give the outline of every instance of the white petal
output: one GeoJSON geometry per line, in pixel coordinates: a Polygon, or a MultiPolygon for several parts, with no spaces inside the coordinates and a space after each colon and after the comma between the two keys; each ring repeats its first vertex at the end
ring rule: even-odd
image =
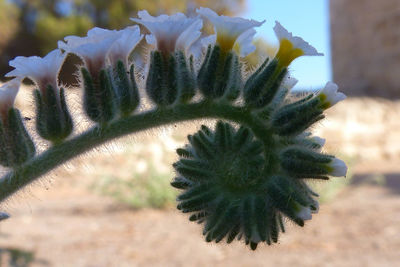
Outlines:
{"type": "Polygon", "coordinates": [[[348,169],[344,161],[340,160],[341,159],[334,158],[329,165],[330,168],[332,168],[332,171],[328,174],[332,176],[339,177],[346,176],[347,170],[348,169]]]}
{"type": "Polygon", "coordinates": [[[155,22],[164,21],[168,19],[168,15],[163,14],[157,17],[154,17],[149,14],[147,10],[143,10],[138,12],[138,17],[141,19],[146,20],[151,22],[155,22]]]}
{"type": "Polygon", "coordinates": [[[58,49],[52,51],[42,58],[37,56],[25,57],[19,56],[9,62],[9,65],[15,68],[14,70],[10,72],[5,75],[7,77],[19,77],[23,78],[27,77],[33,80],[37,85],[41,86],[45,86],[48,84],[42,84],[47,82],[54,86],[56,86],[58,74],[64,62],[66,56],[58,49]]]}
{"type": "Polygon", "coordinates": [[[118,31],[117,30],[113,30],[105,29],[97,27],[94,27],[87,32],[87,36],[93,38],[97,38],[100,40],[118,33],[118,31]]]}
{"type": "Polygon", "coordinates": [[[216,12],[208,8],[199,7],[196,11],[197,13],[206,18],[215,26],[217,34],[222,32],[227,34],[235,40],[243,33],[251,28],[260,26],[266,21],[259,22],[254,20],[250,20],[238,17],[219,16],[216,12]]]}
{"type": "Polygon", "coordinates": [[[193,55],[193,57],[197,60],[199,60],[204,53],[205,55],[205,52],[207,49],[209,45],[214,45],[216,41],[216,35],[214,34],[201,38],[197,39],[190,47],[188,51],[188,55],[193,55]]]}
{"type": "Polygon", "coordinates": [[[120,33],[118,31],[114,30],[112,30],[104,29],[96,27],[91,29],[90,29],[85,37],[73,36],[68,36],[64,37],[65,43],[61,41],[58,42],[58,47],[61,49],[65,50],[69,50],[76,47],[87,44],[94,44],[100,42],[105,39],[115,37],[113,38],[118,38],[120,33]]]}
{"type": "MultiPolygon", "coordinates": [[[[88,35],[86,37],[68,36],[64,38],[65,42],[58,42],[59,48],[64,50],[68,53],[72,53],[82,58],[85,63],[88,69],[96,72],[105,67],[106,59],[111,48],[114,45],[115,41],[121,37],[124,31],[109,30],[100,28],[94,28],[88,31],[88,35]]],[[[117,49],[116,47],[116,51],[121,52],[117,49]]]]}
{"type": "Polygon", "coordinates": [[[315,48],[305,41],[300,37],[294,36],[289,32],[277,21],[273,29],[277,37],[280,41],[283,40],[287,40],[291,42],[295,49],[296,48],[300,49],[303,51],[304,55],[313,56],[323,56],[323,54],[318,52],[315,48]]]}
{"type": "Polygon", "coordinates": [[[8,111],[8,109],[12,107],[14,103],[16,96],[18,92],[23,78],[17,77],[5,83],[1,86],[0,87],[0,109],[1,115],[8,111]]]}
{"type": "MultiPolygon", "coordinates": [[[[206,18],[213,24],[215,28],[215,32],[217,35],[217,40],[222,40],[226,44],[230,44],[231,49],[234,45],[234,44],[240,35],[249,30],[255,27],[261,26],[265,21],[260,22],[253,20],[243,19],[245,18],[234,17],[220,16],[215,12],[211,9],[207,8],[200,7],[200,8],[196,10],[197,13],[206,18]]],[[[246,50],[242,52],[246,55],[246,50]]],[[[247,46],[247,50],[249,50],[249,46],[247,46]]]]}
{"type": "Polygon", "coordinates": [[[215,35],[217,34],[212,34],[214,35],[210,35],[201,39],[201,43],[204,47],[208,48],[209,45],[211,45],[215,44],[217,36],[215,35]]]}
{"type": "Polygon", "coordinates": [[[100,42],[93,44],[87,43],[89,44],[84,44],[80,46],[70,49],[69,52],[75,53],[85,59],[94,60],[99,59],[105,57],[105,55],[113,44],[115,40],[114,38],[107,38],[109,39],[105,39],[100,42]]]}
{"type": "Polygon", "coordinates": [[[196,40],[198,40],[201,35],[200,29],[201,30],[203,26],[203,21],[199,19],[195,21],[177,38],[176,43],[175,49],[178,50],[187,52],[192,45],[193,45],[196,40]]]}
{"type": "MultiPolygon", "coordinates": [[[[183,13],[177,13],[170,16],[166,15],[162,15],[155,17],[151,16],[147,11],[138,11],[138,18],[131,18],[131,20],[142,25],[147,28],[154,37],[157,45],[157,49],[172,52],[178,50],[187,51],[192,44],[199,38],[201,34],[200,30],[202,27],[202,21],[198,18],[187,18],[183,13]]],[[[154,45],[154,41],[153,37],[146,37],[147,43],[154,45]]]]}
{"type": "Polygon", "coordinates": [[[155,46],[157,45],[157,41],[154,35],[153,34],[149,34],[145,36],[147,43],[151,45],[155,46]]]}
{"type": "Polygon", "coordinates": [[[115,40],[108,52],[108,57],[111,62],[112,66],[114,66],[118,60],[122,60],[125,65],[128,66],[128,58],[131,53],[144,36],[140,34],[140,28],[136,25],[132,27],[128,27],[123,30],[119,31],[120,37],[115,40]]]}
{"type": "Polygon", "coordinates": [[[251,53],[255,51],[256,48],[254,44],[253,43],[253,39],[256,33],[256,31],[252,28],[244,32],[237,38],[235,42],[234,47],[238,47],[239,52],[238,50],[240,56],[243,57],[244,57],[251,53]]]}

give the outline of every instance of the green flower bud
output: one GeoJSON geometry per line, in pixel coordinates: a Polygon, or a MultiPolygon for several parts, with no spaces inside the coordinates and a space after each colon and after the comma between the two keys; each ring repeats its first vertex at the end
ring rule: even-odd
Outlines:
{"type": "Polygon", "coordinates": [[[26,130],[22,121],[22,119],[18,110],[14,108],[10,108],[6,120],[0,120],[0,164],[6,167],[15,167],[22,164],[33,157],[35,154],[35,147],[33,142],[30,136],[26,130]]]}
{"type": "Polygon", "coordinates": [[[227,53],[222,51],[218,44],[213,47],[209,46],[206,56],[199,71],[197,78],[198,87],[204,96],[209,99],[219,98],[223,97],[230,101],[234,100],[239,96],[242,86],[241,66],[238,55],[232,51],[227,53]]]}
{"type": "Polygon", "coordinates": [[[277,60],[274,60],[268,64],[268,58],[249,78],[246,82],[244,89],[244,98],[248,106],[255,108],[261,108],[269,104],[272,100],[280,88],[282,82],[287,73],[287,68],[279,69],[277,60]]]}
{"type": "Polygon", "coordinates": [[[273,113],[271,117],[272,126],[273,126],[278,134],[285,136],[293,136],[297,135],[301,133],[308,128],[313,124],[318,121],[324,118],[323,110],[319,108],[319,99],[310,95],[293,103],[283,106],[273,113]]]}
{"type": "Polygon", "coordinates": [[[296,177],[305,178],[328,179],[328,175],[333,176],[346,176],[347,168],[343,161],[337,159],[332,156],[319,153],[309,149],[298,147],[294,147],[284,150],[280,155],[282,167],[290,174],[296,177]]]}
{"type": "Polygon", "coordinates": [[[72,133],[73,127],[72,119],[65,101],[64,89],[62,87],[60,90],[56,89],[49,84],[44,92],[46,94],[42,96],[42,92],[38,90],[35,90],[36,110],[36,125],[38,132],[41,137],[54,143],[60,142],[70,135],[72,133]]]}
{"type": "Polygon", "coordinates": [[[177,100],[178,92],[176,82],[176,59],[172,53],[164,54],[159,51],[152,51],[150,57],[150,67],[147,75],[146,86],[146,91],[151,100],[156,104],[162,106],[166,106],[171,105],[177,100]]]}
{"type": "Polygon", "coordinates": [[[185,103],[190,101],[196,93],[196,85],[195,74],[193,68],[193,57],[190,58],[189,65],[186,58],[184,52],[180,51],[175,52],[176,64],[175,72],[177,91],[178,89],[178,96],[179,102],[185,103]]]}
{"type": "Polygon", "coordinates": [[[117,113],[117,98],[115,90],[112,85],[109,73],[106,70],[102,69],[97,76],[92,76],[86,68],[81,68],[82,75],[84,87],[84,95],[83,99],[84,105],[84,109],[89,118],[95,122],[102,124],[106,123],[114,119],[117,113]]]}
{"type": "Polygon", "coordinates": [[[115,67],[115,72],[113,80],[118,101],[120,112],[122,116],[128,116],[136,109],[139,104],[140,99],[139,98],[139,94],[134,74],[134,65],[132,64],[130,68],[129,73],[122,61],[118,61],[115,67]]]}

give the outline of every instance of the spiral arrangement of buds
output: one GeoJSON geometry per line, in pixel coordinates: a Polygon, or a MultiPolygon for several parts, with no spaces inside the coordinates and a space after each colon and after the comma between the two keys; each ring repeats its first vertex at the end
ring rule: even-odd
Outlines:
{"type": "MultiPolygon", "coordinates": [[[[264,22],[220,16],[208,8],[199,8],[197,17],[189,18],[180,13],[171,16],[163,15],[154,18],[145,11],[140,11],[134,21],[151,31],[145,38],[153,48],[144,60],[132,60],[137,45],[143,38],[138,25],[121,30],[91,29],[86,37],[68,36],[58,43],[59,47],[44,57],[18,57],[9,62],[15,69],[6,75],[15,78],[2,86],[0,92],[0,164],[10,169],[0,180],[0,202],[36,179],[70,159],[92,148],[124,135],[167,124],[203,118],[218,119],[214,130],[203,125],[197,133],[188,136],[189,144],[177,150],[180,159],[173,165],[177,174],[171,184],[182,191],[178,197],[178,209],[190,215],[189,220],[204,224],[203,234],[208,242],[243,240],[254,250],[260,242],[277,243],[280,232],[285,232],[284,221],[288,219],[301,226],[318,210],[317,195],[307,185],[307,179],[327,179],[331,176],[346,176],[347,167],[344,162],[321,151],[324,140],[311,134],[308,129],[324,117],[324,111],[345,98],[334,83],[328,82],[323,89],[300,98],[292,97],[290,91],[297,81],[288,74],[288,67],[293,60],[303,55],[320,56],[316,49],[299,37],[293,36],[277,22],[274,30],[281,44],[275,58],[267,58],[256,70],[244,74],[242,58],[256,49],[251,42],[256,28],[264,22]],[[68,53],[81,57],[84,63],[80,68],[83,109],[94,126],[79,134],[74,134],[73,115],[69,110],[65,95],[67,91],[59,84],[58,73],[68,53]],[[20,112],[13,106],[21,81],[27,77],[34,81],[37,88],[34,92],[36,108],[36,129],[39,136],[52,144],[46,151],[36,155],[35,145],[21,118],[20,112]],[[215,35],[202,37],[203,19],[215,25],[215,35]],[[138,107],[147,95],[154,107],[139,112],[138,107]],[[138,77],[146,77],[142,84],[138,77]]],[[[9,217],[1,212],[3,220],[9,217]]]]}

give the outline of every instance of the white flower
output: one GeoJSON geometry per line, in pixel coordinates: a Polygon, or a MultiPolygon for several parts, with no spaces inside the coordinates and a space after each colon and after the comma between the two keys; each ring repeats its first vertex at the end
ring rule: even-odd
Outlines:
{"type": "Polygon", "coordinates": [[[18,77],[23,78],[27,77],[34,81],[40,90],[45,90],[46,86],[50,85],[57,89],[58,75],[66,57],[67,56],[58,49],[52,51],[43,58],[36,56],[27,57],[19,56],[9,62],[9,65],[16,68],[10,72],[6,74],[6,77],[18,77]]]}
{"type": "MultiPolygon", "coordinates": [[[[102,56],[106,58],[113,67],[119,59],[128,67],[128,59],[130,55],[140,41],[144,37],[140,33],[140,28],[136,25],[135,26],[131,26],[121,30],[110,30],[96,27],[88,31],[87,37],[78,37],[74,36],[66,37],[65,40],[72,45],[76,44],[77,46],[89,43],[95,44],[98,43],[107,45],[101,47],[100,51],[104,51],[103,49],[107,50],[102,56]],[[108,50],[106,49],[109,40],[114,40],[111,44],[108,50]]],[[[59,43],[62,47],[67,49],[63,42],[59,43]]]]}
{"type": "Polygon", "coordinates": [[[292,61],[298,57],[305,55],[310,56],[322,56],[323,54],[318,52],[315,48],[305,41],[300,37],[294,36],[283,27],[280,23],[276,21],[276,23],[274,27],[274,31],[276,35],[280,42],[280,46],[276,57],[283,66],[288,66],[292,61]]]}
{"type": "Polygon", "coordinates": [[[240,51],[241,55],[246,55],[255,50],[251,46],[252,39],[254,35],[254,32],[249,30],[262,25],[265,21],[260,22],[237,17],[220,16],[212,10],[208,8],[200,7],[196,12],[202,16],[208,19],[214,26],[215,31],[217,36],[216,43],[220,46],[222,50],[227,51],[231,50],[234,46],[236,42],[238,42],[237,46],[241,48],[240,51]],[[239,38],[243,33],[243,37],[239,38]]]}
{"type": "Polygon", "coordinates": [[[83,37],[71,36],[64,37],[65,42],[59,41],[58,44],[59,48],[71,53],[75,54],[81,57],[92,74],[96,74],[102,69],[109,65],[115,66],[116,62],[120,59],[127,67],[129,64],[128,59],[133,50],[143,37],[143,35],[140,35],[140,31],[138,26],[133,26],[120,30],[109,30],[96,27],[88,31],[87,36],[83,37]]]}
{"type": "Polygon", "coordinates": [[[341,159],[334,158],[329,164],[328,166],[329,170],[329,175],[333,176],[338,177],[346,176],[347,170],[348,169],[344,161],[340,160],[341,159]]]}
{"type": "Polygon", "coordinates": [[[21,84],[22,78],[17,77],[3,84],[0,88],[0,115],[3,119],[3,120],[8,117],[7,116],[8,111],[14,104],[15,99],[18,92],[21,84]]]}
{"type": "Polygon", "coordinates": [[[144,26],[150,31],[151,35],[146,35],[146,41],[150,44],[155,45],[156,49],[167,53],[177,51],[182,51],[187,52],[190,47],[201,35],[200,29],[202,28],[203,24],[201,19],[197,18],[189,18],[180,12],[170,16],[164,14],[156,17],[151,16],[147,11],[143,10],[138,12],[138,18],[131,18],[131,20],[144,26]]]}
{"type": "Polygon", "coordinates": [[[322,108],[326,109],[345,99],[346,99],[346,95],[340,92],[338,92],[338,85],[332,82],[328,82],[322,90],[318,93],[318,97],[320,98],[322,108]]]}
{"type": "Polygon", "coordinates": [[[86,65],[89,71],[92,75],[96,75],[102,68],[105,68],[107,55],[111,47],[119,36],[119,34],[115,31],[107,30],[99,28],[92,28],[88,33],[86,37],[68,36],[64,38],[65,42],[59,41],[58,46],[59,48],[64,50],[68,53],[72,53],[82,58],[86,65]]]}

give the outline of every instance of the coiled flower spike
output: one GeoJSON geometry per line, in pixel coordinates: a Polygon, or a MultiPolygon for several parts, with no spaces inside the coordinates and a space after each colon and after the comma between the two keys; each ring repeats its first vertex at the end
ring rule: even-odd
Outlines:
{"type": "Polygon", "coordinates": [[[266,242],[269,246],[273,242],[278,242],[279,232],[285,232],[284,221],[284,215],[300,226],[304,226],[304,220],[311,220],[311,213],[317,213],[319,206],[314,194],[308,187],[302,178],[308,177],[321,178],[325,175],[343,174],[331,169],[339,160],[327,155],[321,154],[313,150],[311,143],[299,145],[287,148],[277,148],[274,152],[283,158],[279,161],[280,168],[274,168],[272,164],[268,164],[265,159],[263,142],[257,140],[249,129],[242,126],[238,130],[228,123],[219,121],[214,131],[203,125],[201,130],[189,138],[189,145],[176,151],[181,158],[174,165],[178,175],[171,184],[176,188],[183,190],[177,199],[179,203],[177,208],[184,213],[191,213],[189,220],[204,223],[203,233],[207,242],[214,241],[218,243],[225,238],[227,243],[231,243],[235,238],[243,239],[254,251],[260,242],[266,242]],[[316,157],[321,164],[310,169],[306,160],[311,157],[315,158],[312,164],[316,165],[316,157]]]}
{"type": "MultiPolygon", "coordinates": [[[[335,83],[327,83],[323,89],[300,98],[289,97],[290,91],[297,81],[289,75],[288,66],[297,57],[322,55],[304,40],[291,34],[278,23],[274,29],[280,42],[280,48],[274,59],[267,59],[252,73],[244,76],[241,58],[253,50],[252,39],[256,29],[264,22],[221,16],[208,9],[200,8],[198,14],[214,24],[216,35],[203,37],[201,31],[203,21],[200,17],[188,18],[183,14],[152,16],[143,10],[132,20],[147,28],[152,33],[145,38],[155,47],[149,54],[146,71],[135,69],[132,59],[136,45],[143,37],[138,26],[128,27],[120,31],[95,28],[89,31],[86,37],[70,36],[46,57],[17,58],[9,63],[17,69],[7,74],[16,78],[1,87],[0,102],[0,164],[10,169],[0,180],[0,202],[31,182],[72,158],[110,140],[162,125],[206,118],[218,120],[214,130],[204,126],[196,133],[188,136],[189,144],[177,150],[180,159],[173,165],[177,174],[171,185],[183,191],[177,198],[179,211],[190,214],[189,220],[204,224],[203,233],[207,242],[225,240],[230,244],[234,239],[243,240],[254,251],[260,243],[272,244],[278,242],[280,233],[285,232],[284,221],[289,220],[302,227],[319,210],[318,197],[306,184],[309,179],[327,180],[333,176],[346,176],[347,168],[345,162],[321,151],[326,140],[310,134],[310,127],[325,117],[323,112],[345,98],[335,83]],[[81,56],[85,64],[81,69],[82,108],[93,123],[92,127],[78,133],[72,133],[72,116],[69,112],[63,90],[58,83],[58,74],[67,52],[81,56]],[[25,128],[19,111],[12,106],[21,81],[24,77],[31,77],[40,89],[36,91],[37,131],[39,135],[53,144],[47,149],[36,156],[34,143],[25,128]],[[145,96],[154,105],[138,109],[145,96]],[[207,51],[194,62],[194,55],[201,53],[204,44],[208,44],[207,51]],[[135,81],[145,77],[145,83],[135,81]]],[[[9,215],[0,213],[0,220],[9,215]]]]}

